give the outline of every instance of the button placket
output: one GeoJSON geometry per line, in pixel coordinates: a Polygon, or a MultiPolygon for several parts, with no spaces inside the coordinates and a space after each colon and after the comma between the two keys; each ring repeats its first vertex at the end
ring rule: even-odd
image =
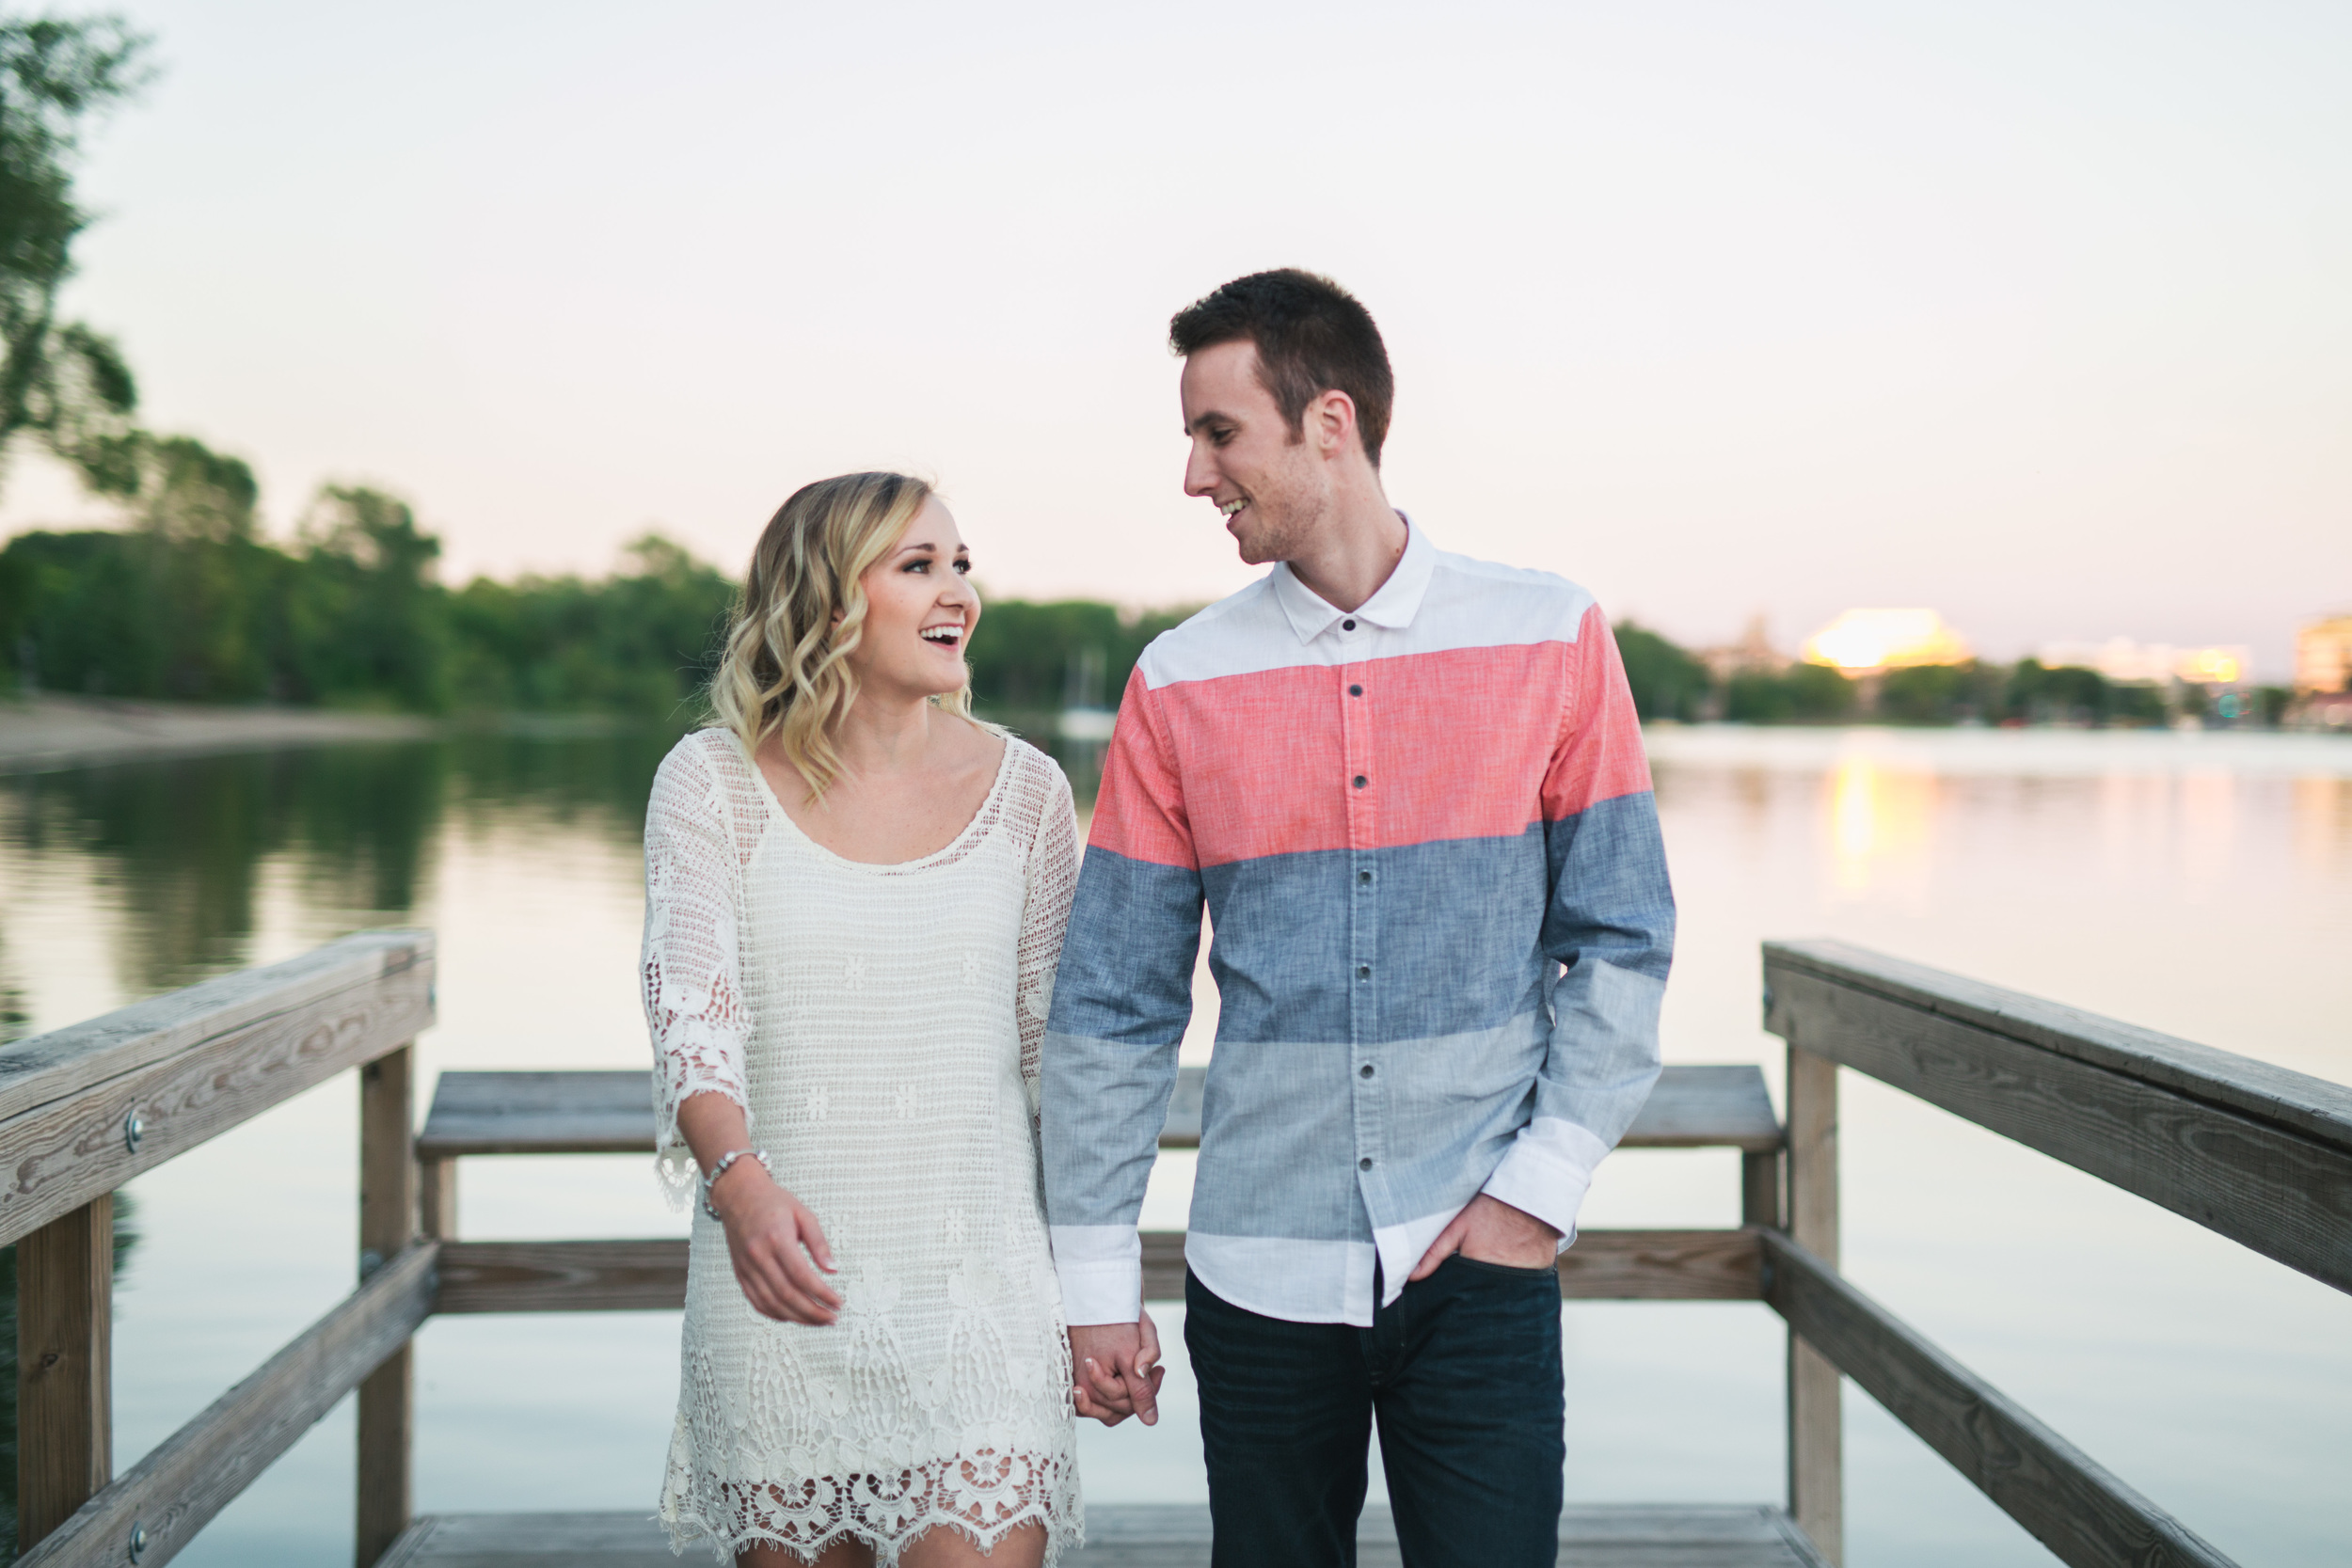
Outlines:
{"type": "Polygon", "coordinates": [[[1343,777],[1338,782],[1345,799],[1349,855],[1346,866],[1350,909],[1347,985],[1349,992],[1352,1108],[1359,1179],[1366,1187],[1367,1211],[1378,1224],[1377,1212],[1370,1202],[1370,1184],[1377,1180],[1385,1150],[1384,1083],[1373,1055],[1380,1034],[1377,984],[1380,923],[1375,857],[1377,837],[1374,798],[1373,712],[1359,670],[1344,665],[1336,672],[1342,723],[1343,777]]]}

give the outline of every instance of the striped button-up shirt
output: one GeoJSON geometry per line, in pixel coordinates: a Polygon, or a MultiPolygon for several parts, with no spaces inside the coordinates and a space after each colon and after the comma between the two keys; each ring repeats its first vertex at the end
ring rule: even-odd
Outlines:
{"type": "Polygon", "coordinates": [[[1288,1321],[1372,1323],[1376,1270],[1391,1301],[1438,1233],[1482,1190],[1572,1235],[1592,1173],[1640,1109],[1659,1071],[1658,1023],[1675,917],[1641,734],[1613,640],[1590,594],[1562,578],[1439,552],[1413,526],[1391,578],[1357,611],[1334,610],[1283,566],[1156,640],[1137,662],[1114,730],[1051,1006],[1041,1085],[1047,1210],[1069,1323],[1134,1322],[1140,1302],[1139,1212],[1174,1080],[1206,898],[1220,1005],[1185,1250],[1193,1274],[1228,1303],[1288,1321]]]}

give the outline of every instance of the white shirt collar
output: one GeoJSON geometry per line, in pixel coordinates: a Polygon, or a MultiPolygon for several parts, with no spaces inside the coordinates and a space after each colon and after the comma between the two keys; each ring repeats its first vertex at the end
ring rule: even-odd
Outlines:
{"type": "Polygon", "coordinates": [[[1278,562],[1270,574],[1274,594],[1301,642],[1310,643],[1343,620],[1399,631],[1410,626],[1422,601],[1434,569],[1436,550],[1423,531],[1400,512],[1408,532],[1406,546],[1386,581],[1366,603],[1354,611],[1343,611],[1327,603],[1300,580],[1286,562],[1278,562]]]}

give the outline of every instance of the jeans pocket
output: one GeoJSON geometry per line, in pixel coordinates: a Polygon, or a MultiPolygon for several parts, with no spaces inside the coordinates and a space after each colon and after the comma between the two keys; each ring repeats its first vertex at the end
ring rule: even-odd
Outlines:
{"type": "Polygon", "coordinates": [[[1467,1268],[1502,1277],[1532,1280],[1556,1277],[1556,1266],[1522,1267],[1477,1259],[1457,1252],[1449,1257],[1447,1262],[1460,1264],[1467,1268]]]}

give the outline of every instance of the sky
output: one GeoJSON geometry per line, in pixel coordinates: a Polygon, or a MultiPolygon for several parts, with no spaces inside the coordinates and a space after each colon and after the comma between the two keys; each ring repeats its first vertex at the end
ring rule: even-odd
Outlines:
{"type": "MultiPolygon", "coordinates": [[[[2064,639],[2247,643],[2280,677],[2297,622],[2352,603],[2352,8],[2327,5],[1870,0],[1869,4],[984,6],[406,4],[397,8],[147,0],[125,12],[156,39],[157,82],[87,140],[81,188],[97,212],[67,308],[119,338],[142,381],[144,418],[251,460],[279,535],[322,482],[373,482],[405,495],[447,543],[444,576],[610,569],[623,543],[656,527],[734,572],[783,496],[808,480],[861,467],[909,467],[943,483],[991,594],[1162,604],[1213,599],[1249,581],[1207,501],[1185,499],[1168,314],[1233,275],[1295,264],[1339,278],[1380,321],[1400,382],[1384,473],[1389,494],[1440,546],[1573,577],[1609,608],[1692,642],[1730,641],[1758,613],[1786,649],[1850,606],[1931,606],[1990,657],[2064,639]]],[[[0,531],[95,515],[59,474],[20,458],[0,501],[0,531]]]]}

